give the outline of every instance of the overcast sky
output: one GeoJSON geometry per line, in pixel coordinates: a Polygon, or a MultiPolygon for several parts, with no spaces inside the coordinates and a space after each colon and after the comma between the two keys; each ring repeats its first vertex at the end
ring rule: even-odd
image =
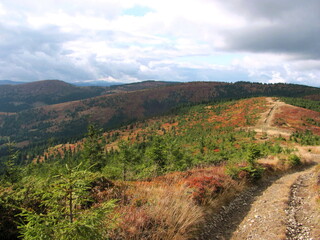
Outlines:
{"type": "Polygon", "coordinates": [[[47,79],[58,79],[71,82],[76,81],[98,80],[128,82],[132,82],[151,79],[170,81],[249,81],[269,83],[281,82],[311,85],[320,87],[320,0],[315,0],[0,0],[0,78],[18,81],[31,81],[47,79]]]}

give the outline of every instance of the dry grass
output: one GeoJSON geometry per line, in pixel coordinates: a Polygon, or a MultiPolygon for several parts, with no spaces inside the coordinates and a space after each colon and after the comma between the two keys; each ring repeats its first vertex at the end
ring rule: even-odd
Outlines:
{"type": "Polygon", "coordinates": [[[238,193],[244,191],[247,186],[245,181],[243,179],[242,181],[231,183],[233,184],[229,183],[227,187],[226,185],[225,191],[222,192],[219,196],[219,197],[211,199],[208,204],[207,209],[209,215],[214,214],[218,211],[219,211],[221,207],[226,205],[232,201],[238,193]]]}
{"type": "Polygon", "coordinates": [[[188,239],[196,234],[200,229],[207,214],[211,214],[234,198],[235,194],[242,190],[246,186],[241,182],[236,182],[226,175],[224,166],[214,166],[216,167],[199,168],[184,172],[178,172],[172,173],[156,178],[149,182],[131,182],[127,187],[124,193],[126,201],[122,201],[117,211],[121,217],[118,227],[111,235],[111,239],[130,239],[134,240],[143,239],[150,239],[154,240],[167,239],[172,239],[177,240],[188,239]],[[201,195],[204,199],[201,201],[194,197],[199,191],[203,191],[207,194],[201,195]],[[207,183],[209,178],[209,186],[202,186],[201,183],[207,183]],[[219,189],[213,184],[218,184],[219,188],[219,189]]]}
{"type": "MultiPolygon", "coordinates": [[[[180,240],[189,239],[195,236],[201,231],[207,216],[217,213],[221,208],[231,202],[239,192],[243,191],[248,185],[245,179],[234,181],[227,175],[225,166],[211,166],[213,167],[199,168],[183,172],[175,172],[155,178],[151,181],[125,182],[121,182],[123,191],[117,212],[120,216],[120,220],[118,226],[111,234],[111,239],[137,240],[143,239],[158,240],[167,239],[180,240]],[[204,199],[199,200],[199,196],[204,199]]],[[[291,167],[285,163],[285,159],[277,159],[277,164],[270,164],[269,171],[280,172],[286,171],[291,167]]],[[[278,201],[286,203],[287,199],[278,199],[278,201]]]]}
{"type": "Polygon", "coordinates": [[[191,201],[186,192],[184,187],[174,188],[171,186],[158,186],[150,184],[140,184],[128,190],[127,194],[131,194],[130,204],[120,207],[119,212],[122,216],[122,220],[117,230],[114,234],[113,238],[118,239],[173,239],[185,239],[192,234],[195,224],[199,222],[203,216],[202,208],[191,201]]]}

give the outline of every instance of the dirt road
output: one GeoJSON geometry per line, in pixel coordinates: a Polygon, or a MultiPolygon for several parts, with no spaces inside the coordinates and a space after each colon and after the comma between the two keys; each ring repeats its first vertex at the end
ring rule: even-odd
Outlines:
{"type": "Polygon", "coordinates": [[[275,113],[280,110],[281,107],[286,105],[288,105],[283,102],[278,101],[271,98],[266,98],[268,102],[269,108],[266,112],[261,114],[261,118],[260,118],[255,126],[251,127],[248,128],[258,133],[264,133],[270,136],[276,136],[280,135],[285,136],[290,136],[292,133],[292,131],[285,129],[283,129],[273,126],[272,122],[274,118],[275,113]]]}
{"type": "MultiPolygon", "coordinates": [[[[315,165],[320,163],[320,146],[312,147],[297,147],[299,154],[302,159],[315,162],[313,165],[299,171],[287,174],[277,178],[267,179],[259,185],[253,186],[241,194],[233,201],[228,206],[224,206],[222,210],[217,214],[208,219],[209,224],[204,230],[198,239],[205,239],[224,240],[228,239],[235,240],[255,239],[264,240],[312,240],[320,239],[320,215],[319,206],[316,200],[316,193],[311,189],[315,186],[317,177],[315,171],[316,167],[315,165]]],[[[263,113],[256,126],[250,128],[250,129],[267,134],[267,136],[281,135],[290,137],[291,131],[278,128],[272,125],[273,116],[285,103],[268,98],[270,108],[267,112],[263,113]]]]}
{"type": "Polygon", "coordinates": [[[314,197],[311,191],[307,191],[312,185],[312,181],[314,174],[314,166],[310,169],[286,175],[282,177],[269,186],[260,196],[256,198],[249,212],[238,226],[236,230],[232,235],[230,239],[235,240],[254,239],[273,240],[282,239],[295,240],[301,239],[305,240],[310,239],[320,239],[319,231],[320,227],[320,214],[316,204],[311,202],[314,197]],[[302,192],[304,197],[300,197],[302,192]],[[310,216],[310,212],[315,213],[310,216]],[[306,216],[301,218],[300,216],[306,216]]]}

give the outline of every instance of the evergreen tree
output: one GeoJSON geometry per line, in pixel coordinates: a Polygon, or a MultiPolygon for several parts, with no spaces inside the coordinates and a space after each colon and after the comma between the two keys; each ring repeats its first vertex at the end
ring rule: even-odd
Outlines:
{"type": "Polygon", "coordinates": [[[80,170],[81,166],[71,168],[66,164],[66,171],[54,177],[53,181],[44,189],[39,189],[36,195],[40,197],[43,211],[39,212],[28,209],[22,209],[20,216],[24,217],[24,222],[19,227],[23,239],[28,240],[51,239],[55,240],[92,239],[107,239],[107,231],[112,225],[106,221],[108,216],[110,217],[115,206],[113,201],[106,202],[98,207],[86,208],[91,201],[89,188],[90,182],[90,172],[84,170],[80,170]]]}
{"type": "Polygon", "coordinates": [[[101,129],[97,129],[94,125],[89,125],[88,130],[88,132],[84,141],[83,150],[82,149],[81,159],[84,164],[84,167],[87,168],[92,167],[93,172],[94,171],[99,171],[105,165],[106,161],[106,153],[105,151],[103,138],[101,129]]]}
{"type": "Polygon", "coordinates": [[[160,172],[162,172],[166,164],[166,157],[165,146],[163,140],[163,139],[158,136],[156,136],[153,141],[153,146],[152,144],[151,150],[149,155],[151,159],[157,165],[160,172]]]}
{"type": "Polygon", "coordinates": [[[15,143],[9,140],[7,144],[6,145],[7,147],[8,157],[4,164],[5,169],[4,170],[4,174],[5,180],[6,180],[12,184],[18,181],[19,177],[19,168],[16,164],[17,160],[19,156],[19,151],[15,150],[15,143]]]}
{"type": "Polygon", "coordinates": [[[128,142],[125,141],[121,141],[118,146],[119,146],[120,154],[120,159],[122,166],[122,177],[125,182],[127,179],[127,172],[129,167],[132,162],[133,155],[132,151],[133,151],[128,142]]]}

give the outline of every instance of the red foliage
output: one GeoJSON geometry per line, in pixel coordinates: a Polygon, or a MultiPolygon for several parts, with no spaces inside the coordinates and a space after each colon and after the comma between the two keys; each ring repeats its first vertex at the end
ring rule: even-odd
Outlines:
{"type": "Polygon", "coordinates": [[[113,237],[117,237],[115,239],[139,239],[139,235],[143,239],[143,234],[146,234],[148,232],[157,225],[156,220],[151,218],[144,210],[143,208],[138,208],[133,206],[129,206],[127,207],[123,207],[119,209],[118,208],[118,212],[122,217],[118,227],[117,232],[111,233],[110,236],[111,239],[114,239],[113,237]]]}
{"type": "Polygon", "coordinates": [[[212,197],[218,193],[222,190],[223,190],[223,179],[222,179],[218,176],[199,176],[201,177],[196,177],[190,178],[188,182],[187,181],[187,186],[193,189],[192,198],[199,204],[204,204],[207,199],[212,197]]]}
{"type": "Polygon", "coordinates": [[[214,123],[220,123],[216,125],[215,124],[214,128],[218,129],[222,127],[242,127],[248,125],[248,118],[251,118],[250,124],[253,124],[256,118],[259,114],[263,112],[267,109],[266,102],[265,98],[261,97],[255,98],[250,99],[240,100],[235,103],[230,105],[225,109],[218,115],[213,111],[210,112],[208,121],[214,123]]]}
{"type": "Polygon", "coordinates": [[[312,124],[308,121],[308,119],[312,119],[317,122],[320,122],[320,113],[318,112],[302,108],[289,105],[284,105],[286,106],[281,107],[281,111],[277,112],[275,115],[275,119],[274,124],[283,128],[287,128],[292,130],[295,131],[300,131],[305,132],[303,131],[309,130],[313,132],[315,134],[320,135],[320,127],[312,124]]]}

